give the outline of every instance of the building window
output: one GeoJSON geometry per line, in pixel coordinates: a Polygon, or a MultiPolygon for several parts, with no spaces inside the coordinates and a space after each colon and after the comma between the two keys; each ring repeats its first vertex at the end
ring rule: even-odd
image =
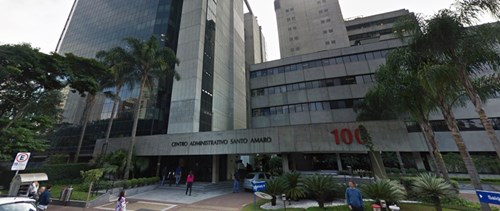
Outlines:
{"type": "Polygon", "coordinates": [[[298,51],[300,50],[300,47],[296,47],[295,50],[298,51]]]}
{"type": "Polygon", "coordinates": [[[332,44],[336,44],[336,41],[334,40],[331,41],[332,44]]]}
{"type": "Polygon", "coordinates": [[[326,41],[325,44],[326,45],[330,45],[330,41],[326,41]]]}
{"type": "Polygon", "coordinates": [[[329,29],[328,32],[333,33],[333,29],[329,29]]]}
{"type": "Polygon", "coordinates": [[[295,20],[295,17],[292,17],[292,20],[295,20]]]}
{"type": "Polygon", "coordinates": [[[293,41],[293,38],[291,37],[288,39],[291,41],[293,41]]]}
{"type": "Polygon", "coordinates": [[[293,6],[291,9],[290,7],[290,11],[294,11],[294,10],[293,6]]]}
{"type": "Polygon", "coordinates": [[[326,18],[326,22],[330,22],[332,20],[328,18],[327,20],[326,18]]]}
{"type": "Polygon", "coordinates": [[[289,9],[286,9],[285,12],[289,12],[289,9]]]}
{"type": "Polygon", "coordinates": [[[323,20],[321,20],[321,24],[324,24],[326,22],[323,20]]]}
{"type": "Polygon", "coordinates": [[[294,26],[293,29],[294,30],[298,29],[294,26]]]}
{"type": "Polygon", "coordinates": [[[321,10],[320,9],[319,14],[322,14],[323,12],[323,10],[321,10]]]}
{"type": "Polygon", "coordinates": [[[290,27],[289,26],[288,31],[291,31],[293,29],[290,27]]]}
{"type": "Polygon", "coordinates": [[[295,36],[294,39],[297,40],[298,40],[298,36],[295,36]]]}
{"type": "Polygon", "coordinates": [[[327,34],[327,31],[325,30],[324,29],[323,34],[327,34]]]}

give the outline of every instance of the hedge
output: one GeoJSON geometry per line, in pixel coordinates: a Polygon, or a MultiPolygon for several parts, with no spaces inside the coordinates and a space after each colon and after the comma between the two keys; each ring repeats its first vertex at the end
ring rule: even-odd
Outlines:
{"type": "Polygon", "coordinates": [[[53,183],[62,180],[68,180],[81,179],[80,171],[86,171],[92,169],[90,168],[92,167],[87,164],[83,163],[77,163],[73,164],[47,164],[43,165],[38,168],[30,169],[28,169],[24,172],[29,173],[46,173],[48,177],[49,181],[53,183]]]}

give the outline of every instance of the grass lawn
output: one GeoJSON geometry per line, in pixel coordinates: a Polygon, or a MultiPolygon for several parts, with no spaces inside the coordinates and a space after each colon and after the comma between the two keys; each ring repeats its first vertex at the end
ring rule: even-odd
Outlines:
{"type": "MultiPolygon", "coordinates": [[[[401,204],[401,210],[407,210],[430,211],[435,211],[434,207],[432,205],[426,204],[401,204]]],[[[325,209],[321,209],[318,207],[314,207],[306,209],[294,208],[287,208],[287,210],[294,211],[343,211],[350,210],[345,206],[338,206],[334,207],[328,207],[325,209]]],[[[443,211],[473,211],[474,209],[467,208],[465,207],[455,208],[451,208],[443,207],[443,211]]],[[[260,208],[261,205],[266,203],[270,201],[268,200],[260,200],[258,201],[257,202],[257,207],[256,211],[264,211],[266,210],[260,208]]],[[[242,211],[253,211],[254,207],[253,203],[251,203],[243,207],[242,211]]],[[[365,209],[363,210],[367,211],[372,210],[369,203],[365,203],[365,209]]],[[[282,211],[285,209],[280,209],[277,211],[282,211]]]]}
{"type": "MultiPolygon", "coordinates": [[[[71,200],[86,201],[87,197],[87,192],[79,191],[75,191],[75,189],[73,189],[71,196],[71,200]]],[[[68,185],[54,185],[51,190],[52,194],[52,198],[57,198],[59,200],[62,189],[68,185]]],[[[91,200],[92,200],[98,197],[96,195],[92,196],[91,194],[90,199],[91,200]]]]}

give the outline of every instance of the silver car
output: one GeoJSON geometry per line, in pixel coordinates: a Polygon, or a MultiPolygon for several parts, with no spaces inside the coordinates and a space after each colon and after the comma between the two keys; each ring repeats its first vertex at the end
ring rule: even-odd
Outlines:
{"type": "Polygon", "coordinates": [[[243,188],[246,190],[251,190],[253,189],[252,184],[253,181],[264,181],[268,179],[270,179],[270,174],[269,174],[262,172],[251,172],[246,175],[243,182],[243,188]]]}
{"type": "Polygon", "coordinates": [[[37,211],[36,205],[35,204],[35,200],[25,197],[0,197],[0,211],[37,211]]]}

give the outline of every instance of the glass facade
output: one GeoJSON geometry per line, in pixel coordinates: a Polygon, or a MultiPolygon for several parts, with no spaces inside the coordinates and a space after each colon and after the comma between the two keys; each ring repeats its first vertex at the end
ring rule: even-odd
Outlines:
{"type": "Polygon", "coordinates": [[[216,24],[216,20],[217,0],[207,0],[207,11],[206,9],[207,18],[205,28],[204,48],[203,63],[202,84],[201,97],[200,114],[199,131],[212,131],[212,120],[213,90],[213,86],[214,80],[213,76],[214,72],[215,44],[216,24]]]}
{"type": "MultiPolygon", "coordinates": [[[[144,40],[148,39],[153,35],[158,37],[162,46],[171,48],[176,52],[183,4],[183,0],[151,0],[147,1],[125,0],[108,0],[104,1],[90,0],[79,0],[74,7],[72,15],[62,36],[57,50],[59,54],[70,53],[80,56],[91,58],[99,51],[118,46],[125,46],[124,38],[132,37],[144,40]]],[[[143,108],[140,113],[138,130],[137,135],[163,134],[167,131],[173,79],[169,78],[162,81],[155,81],[153,89],[144,91],[143,108]]],[[[133,111],[139,92],[139,87],[137,83],[135,86],[124,86],[119,94],[121,99],[118,105],[112,130],[111,137],[124,136],[129,136],[132,127],[133,111]]],[[[87,133],[96,133],[97,138],[101,136],[106,127],[112,111],[113,101],[108,98],[101,97],[94,106],[90,118],[90,124],[95,126],[95,130],[87,133]]],[[[114,87],[104,91],[115,92],[114,87]]],[[[70,112],[82,112],[74,110],[70,112]]]]}

